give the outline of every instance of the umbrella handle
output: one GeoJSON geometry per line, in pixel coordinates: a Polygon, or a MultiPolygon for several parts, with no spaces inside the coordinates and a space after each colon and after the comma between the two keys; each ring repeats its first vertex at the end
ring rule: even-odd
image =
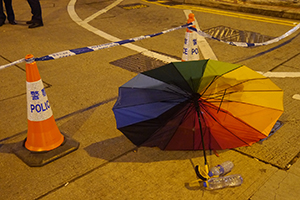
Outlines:
{"type": "MultiPolygon", "coordinates": [[[[206,181],[208,178],[208,173],[204,172],[203,171],[203,169],[200,173],[199,168],[199,167],[197,164],[195,167],[195,171],[198,178],[199,178],[203,181],[206,181]],[[206,175],[202,175],[204,173],[206,175]],[[202,174],[201,173],[202,171],[202,174]]],[[[208,168],[207,169],[208,171],[208,168]]]]}
{"type": "Polygon", "coordinates": [[[207,163],[205,166],[205,173],[208,177],[209,169],[207,163]]]}

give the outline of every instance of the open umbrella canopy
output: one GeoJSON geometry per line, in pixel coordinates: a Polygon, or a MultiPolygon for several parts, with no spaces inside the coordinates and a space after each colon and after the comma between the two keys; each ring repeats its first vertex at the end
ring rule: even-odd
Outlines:
{"type": "Polygon", "coordinates": [[[201,60],[197,61],[179,62],[170,63],[161,67],[141,73],[120,87],[118,99],[113,107],[118,129],[131,141],[138,146],[158,147],[162,149],[171,150],[224,149],[250,145],[268,136],[272,128],[283,112],[283,91],[268,78],[243,65],[233,64],[211,60],[201,60]]]}

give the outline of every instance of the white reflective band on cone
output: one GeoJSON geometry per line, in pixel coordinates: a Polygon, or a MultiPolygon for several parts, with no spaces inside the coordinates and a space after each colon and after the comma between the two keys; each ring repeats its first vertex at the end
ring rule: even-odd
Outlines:
{"type": "Polygon", "coordinates": [[[28,120],[33,121],[41,121],[45,120],[49,118],[53,115],[52,112],[46,93],[41,79],[40,81],[32,82],[26,82],[27,92],[27,116],[28,120]]]}
{"type": "Polygon", "coordinates": [[[195,60],[199,60],[199,52],[197,42],[197,34],[194,32],[186,32],[185,35],[185,39],[183,49],[182,60],[184,61],[195,60]]]}

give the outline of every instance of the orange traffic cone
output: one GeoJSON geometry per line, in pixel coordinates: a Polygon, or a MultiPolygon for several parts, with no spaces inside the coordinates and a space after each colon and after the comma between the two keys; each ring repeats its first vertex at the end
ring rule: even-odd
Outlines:
{"type": "MultiPolygon", "coordinates": [[[[197,60],[199,60],[199,51],[197,43],[197,35],[195,32],[191,31],[187,28],[186,29],[184,44],[182,57],[182,61],[197,60]]],[[[194,14],[190,12],[189,17],[187,23],[192,23],[195,21],[194,14]]],[[[194,24],[192,27],[196,28],[196,26],[194,24]]]]}
{"type": "Polygon", "coordinates": [[[28,55],[25,57],[26,61],[26,78],[27,84],[26,83],[27,92],[27,112],[28,124],[27,139],[25,143],[26,148],[31,151],[48,151],[53,149],[61,145],[64,140],[64,136],[60,132],[56,124],[42,81],[35,61],[34,60],[33,55],[28,55]]]}
{"type": "Polygon", "coordinates": [[[13,151],[14,153],[27,164],[33,167],[38,166],[42,166],[67,154],[79,148],[79,143],[61,134],[56,124],[42,81],[33,55],[30,54],[25,57],[26,65],[26,72],[27,104],[27,118],[28,124],[27,137],[21,146],[13,151]]]}

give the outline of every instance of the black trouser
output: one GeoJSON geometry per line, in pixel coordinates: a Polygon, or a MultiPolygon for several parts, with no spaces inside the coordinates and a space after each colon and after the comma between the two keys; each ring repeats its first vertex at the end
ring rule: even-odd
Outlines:
{"type": "Polygon", "coordinates": [[[42,17],[42,13],[40,4],[39,0],[27,0],[31,8],[31,10],[32,16],[31,21],[35,23],[39,23],[43,24],[42,17]]]}
{"type": "Polygon", "coordinates": [[[3,6],[3,1],[4,1],[6,11],[7,15],[8,21],[14,21],[15,19],[15,17],[12,6],[12,0],[4,0],[0,0],[1,1],[0,6],[0,21],[4,21],[3,22],[6,20],[6,16],[3,11],[4,11],[3,6]]]}

